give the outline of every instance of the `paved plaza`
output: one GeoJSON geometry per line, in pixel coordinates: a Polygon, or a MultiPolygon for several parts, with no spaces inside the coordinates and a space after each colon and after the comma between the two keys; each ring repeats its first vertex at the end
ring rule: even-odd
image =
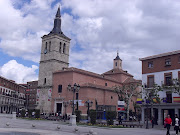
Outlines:
{"type": "MultiPolygon", "coordinates": [[[[88,135],[89,131],[92,130],[98,134],[96,135],[164,135],[166,134],[166,130],[161,127],[155,127],[154,129],[134,128],[117,128],[119,129],[113,128],[107,128],[93,127],[81,126],[77,126],[77,127],[79,131],[78,132],[74,132],[75,126],[70,126],[61,122],[54,121],[40,120],[35,120],[17,119],[15,120],[10,118],[6,118],[0,117],[0,135],[88,135]],[[33,124],[36,127],[32,127],[33,124]],[[60,129],[56,128],[59,127],[60,127],[60,129]]],[[[171,135],[175,135],[175,131],[171,131],[171,135]]]]}

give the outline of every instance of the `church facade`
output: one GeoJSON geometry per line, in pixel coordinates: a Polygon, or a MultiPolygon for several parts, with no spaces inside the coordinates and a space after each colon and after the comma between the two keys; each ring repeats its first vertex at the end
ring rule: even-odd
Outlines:
{"type": "MultiPolygon", "coordinates": [[[[120,58],[118,52],[116,57],[113,61],[113,69],[110,70],[102,74],[98,74],[84,70],[73,67],[69,67],[69,60],[70,38],[66,37],[61,30],[61,20],[60,9],[59,7],[56,16],[54,20],[54,26],[52,31],[47,35],[43,35],[42,40],[41,57],[39,71],[38,89],[37,96],[37,102],[38,106],[37,107],[41,112],[48,113],[61,113],[63,116],[66,112],[69,116],[72,112],[72,106],[73,92],[68,90],[68,85],[73,86],[75,83],[80,85],[80,89],[78,93],[75,93],[75,108],[82,111],[82,114],[87,115],[87,101],[91,101],[92,105],[91,109],[95,109],[101,113],[105,111],[117,111],[118,105],[118,95],[114,91],[113,86],[122,86],[123,83],[128,83],[132,81],[140,82],[134,79],[132,75],[122,69],[122,61],[120,58]],[[68,106],[64,104],[68,102],[68,106]]],[[[131,104],[131,109],[133,109],[132,102],[131,104]]],[[[133,99],[134,101],[137,99],[133,99]]]]}

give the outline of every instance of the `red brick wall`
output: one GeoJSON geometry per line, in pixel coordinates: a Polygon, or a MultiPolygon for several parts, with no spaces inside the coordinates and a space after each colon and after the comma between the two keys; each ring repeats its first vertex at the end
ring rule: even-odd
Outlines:
{"type": "Polygon", "coordinates": [[[161,57],[153,59],[147,60],[142,61],[142,74],[157,72],[164,71],[172,70],[176,69],[180,69],[180,64],[179,60],[180,54],[176,54],[174,55],[161,57]],[[169,59],[167,58],[171,58],[171,66],[165,66],[165,59],[169,59]],[[149,61],[153,61],[153,68],[148,68],[148,62],[151,62],[149,61]]]}

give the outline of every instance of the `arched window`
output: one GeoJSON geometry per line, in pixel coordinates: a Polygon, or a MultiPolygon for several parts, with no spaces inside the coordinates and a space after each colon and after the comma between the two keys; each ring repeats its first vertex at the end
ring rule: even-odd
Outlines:
{"type": "Polygon", "coordinates": [[[65,53],[66,49],[66,44],[64,42],[63,49],[63,53],[65,53]]]}
{"type": "Polygon", "coordinates": [[[46,78],[44,78],[44,84],[46,84],[46,78]]]}
{"type": "Polygon", "coordinates": [[[61,53],[62,48],[61,41],[60,43],[59,52],[61,53]]]}
{"type": "Polygon", "coordinates": [[[51,40],[49,43],[49,53],[51,50],[51,40]]]}
{"type": "Polygon", "coordinates": [[[46,44],[45,49],[47,49],[47,41],[46,44]]]}
{"type": "Polygon", "coordinates": [[[47,41],[46,43],[44,51],[44,54],[48,53],[47,52],[47,41]]]}

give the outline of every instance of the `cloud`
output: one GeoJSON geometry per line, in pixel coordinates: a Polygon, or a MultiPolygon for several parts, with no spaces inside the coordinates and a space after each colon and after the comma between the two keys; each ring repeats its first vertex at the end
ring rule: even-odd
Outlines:
{"type": "Polygon", "coordinates": [[[1,40],[0,44],[0,48],[2,48],[3,52],[8,54],[8,55],[16,57],[20,57],[26,60],[30,60],[35,62],[39,62],[40,58],[41,37],[46,34],[48,34],[49,30],[52,29],[53,18],[55,13],[53,12],[52,14],[51,2],[52,4],[53,0],[42,0],[44,1],[37,0],[33,0],[29,2],[31,3],[23,3],[23,1],[21,1],[22,3],[15,1],[5,0],[7,1],[0,1],[0,10],[1,8],[0,17],[0,23],[1,21],[0,30],[0,36],[1,40]],[[22,7],[20,8],[15,8],[17,7],[22,7]]]}
{"type": "Polygon", "coordinates": [[[5,64],[1,67],[0,68],[0,75],[8,79],[16,81],[16,83],[25,83],[29,81],[39,80],[38,79],[38,77],[35,71],[39,68],[35,65],[32,65],[32,67],[27,67],[21,64],[17,63],[17,61],[15,60],[11,60],[5,64]]]}
{"type": "MultiPolygon", "coordinates": [[[[82,50],[79,52],[73,52],[70,56],[70,63],[74,64],[81,68],[95,72],[102,73],[112,68],[112,64],[113,60],[116,56],[116,51],[119,50],[119,54],[123,61],[123,69],[128,71],[138,79],[141,79],[141,63],[138,58],[140,58],[170,51],[179,50],[180,48],[179,44],[180,40],[178,37],[180,36],[180,26],[177,25],[180,19],[180,2],[176,0],[175,1],[165,0],[160,0],[155,2],[152,0],[147,1],[143,0],[130,0],[126,1],[120,0],[107,1],[101,0],[96,1],[92,0],[86,0],[82,1],[78,0],[64,0],[62,1],[64,8],[71,8],[71,19],[73,23],[71,27],[72,34],[71,35],[76,41],[78,45],[82,50]],[[79,56],[83,55],[83,62],[78,61],[77,56],[81,57],[79,56]]],[[[70,20],[65,19],[65,23],[70,20]]]]}
{"type": "MultiPolygon", "coordinates": [[[[155,2],[152,0],[127,0],[97,0],[61,0],[62,24],[62,29],[65,34],[66,35],[71,38],[70,62],[70,66],[73,66],[98,73],[103,73],[112,68],[113,60],[116,56],[116,51],[119,50],[119,54],[123,62],[123,69],[134,75],[136,79],[141,79],[141,64],[139,58],[180,49],[179,43],[180,41],[180,27],[179,23],[180,17],[180,2],[177,0],[159,0],[155,2]]],[[[53,20],[59,3],[54,0],[34,0],[27,2],[15,0],[16,1],[5,0],[7,1],[0,1],[0,23],[1,21],[0,30],[0,47],[3,51],[3,52],[15,57],[20,57],[27,60],[38,62],[40,58],[41,37],[45,34],[49,33],[53,26],[53,20]],[[52,8],[52,3],[56,4],[52,8]]]]}

